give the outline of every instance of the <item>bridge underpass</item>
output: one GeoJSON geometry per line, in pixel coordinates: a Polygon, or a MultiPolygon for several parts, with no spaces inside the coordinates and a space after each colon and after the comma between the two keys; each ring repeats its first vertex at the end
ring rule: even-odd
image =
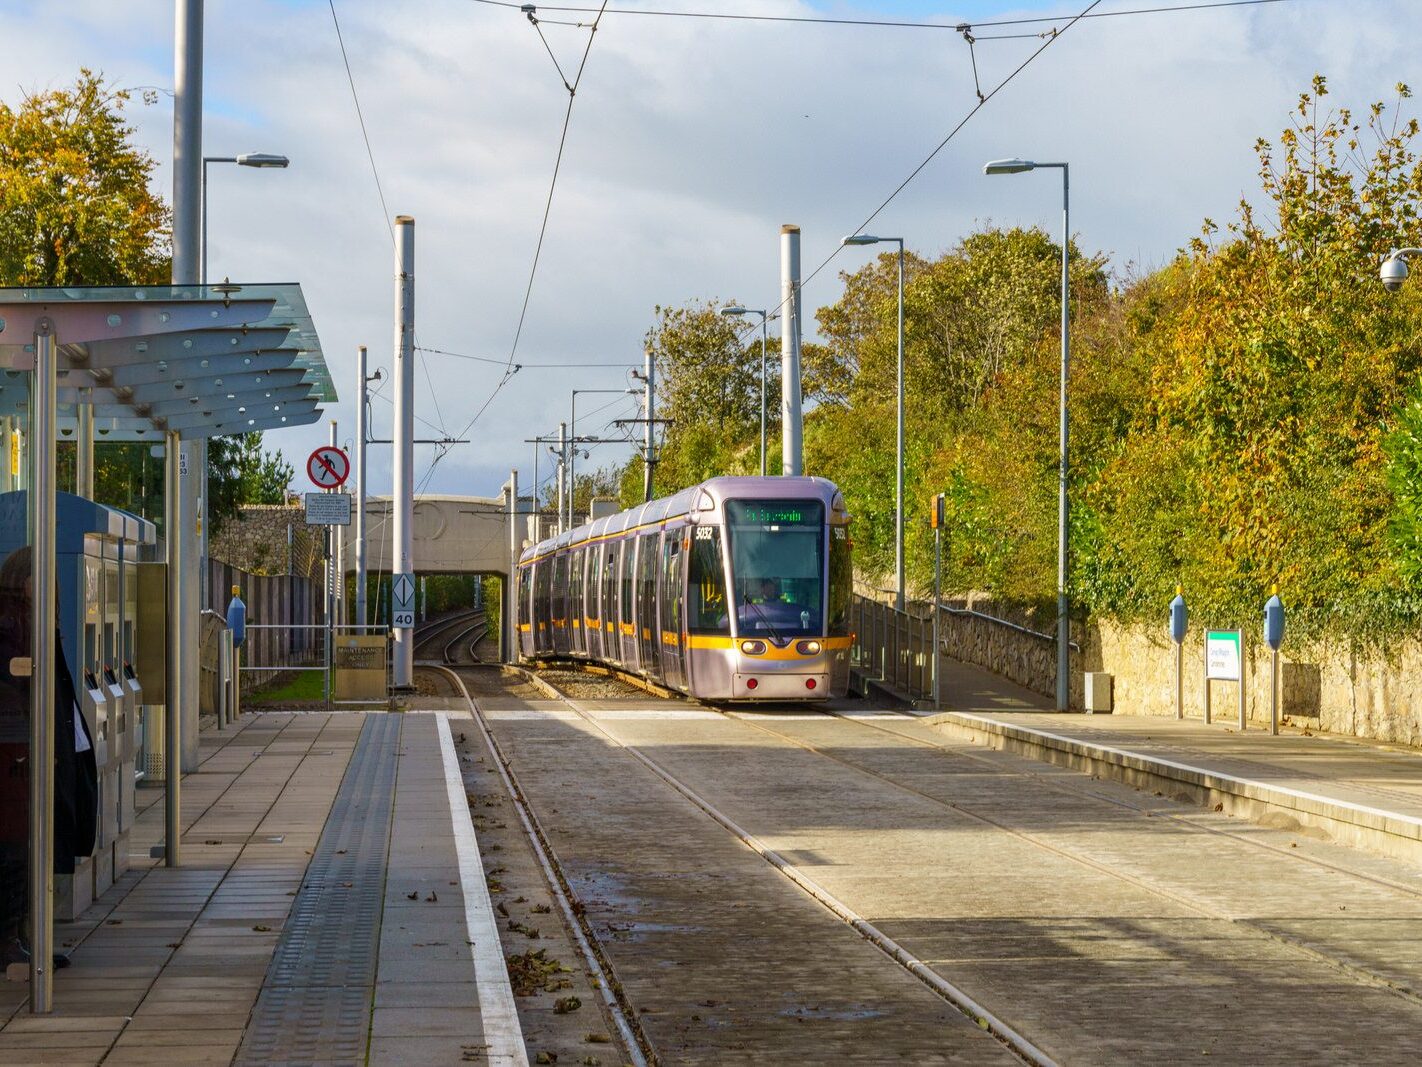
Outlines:
{"type": "MultiPolygon", "coordinates": [[[[457,496],[438,493],[415,496],[411,570],[415,576],[462,574],[498,576],[502,581],[501,656],[507,660],[512,643],[511,574],[516,555],[530,535],[533,505],[532,498],[519,498],[515,515],[506,492],[498,497],[457,496]]],[[[393,522],[392,497],[369,497],[365,505],[367,574],[392,573],[393,522]]],[[[344,569],[348,575],[355,574],[355,523],[345,529],[344,569]]]]}

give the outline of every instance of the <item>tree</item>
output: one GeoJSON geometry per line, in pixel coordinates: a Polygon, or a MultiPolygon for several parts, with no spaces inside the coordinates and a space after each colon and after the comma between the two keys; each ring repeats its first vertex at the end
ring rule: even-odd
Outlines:
{"type": "Polygon", "coordinates": [[[242,504],[283,504],[286,500],[287,489],[295,473],[293,467],[285,462],[280,452],[270,453],[262,449],[262,433],[253,431],[245,434],[212,438],[209,444],[209,486],[208,517],[214,536],[226,521],[235,515],[242,504]]]}
{"type": "Polygon", "coordinates": [[[165,283],[169,275],[169,209],[149,185],[157,163],[131,140],[134,132],[123,114],[132,93],[107,85],[101,76],[83,68],[72,87],[25,94],[16,108],[0,102],[0,276],[6,285],[44,286],[165,283]]]}

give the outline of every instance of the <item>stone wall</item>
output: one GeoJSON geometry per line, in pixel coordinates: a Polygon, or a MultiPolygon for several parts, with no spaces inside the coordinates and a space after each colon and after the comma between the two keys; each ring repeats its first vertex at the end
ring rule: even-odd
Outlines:
{"type": "Polygon", "coordinates": [[[218,535],[211,540],[210,555],[254,574],[271,575],[288,573],[288,530],[291,535],[291,573],[317,579],[321,575],[323,535],[325,527],[308,527],[305,522],[303,504],[299,502],[282,505],[243,505],[236,516],[226,522],[218,535]]]}
{"type": "MultiPolygon", "coordinates": [[[[1353,650],[1335,645],[1310,647],[1292,646],[1286,641],[1281,658],[1281,715],[1294,725],[1340,734],[1412,745],[1422,744],[1422,642],[1408,641],[1387,652],[1353,650]]],[[[1114,676],[1114,699],[1117,713],[1174,716],[1175,649],[1160,630],[1101,622],[1091,625],[1087,646],[1087,669],[1107,671],[1114,676]]],[[[1270,655],[1260,633],[1245,632],[1246,721],[1267,726],[1270,714],[1270,655]]],[[[1203,626],[1192,626],[1184,646],[1184,712],[1191,718],[1203,715],[1203,626]]],[[[1233,682],[1211,682],[1215,717],[1232,722],[1238,717],[1238,690],[1233,682]]]]}
{"type": "MultiPolygon", "coordinates": [[[[1405,642],[1387,651],[1363,651],[1335,645],[1304,647],[1286,642],[1281,657],[1281,722],[1333,733],[1411,745],[1422,745],[1422,641],[1405,642]]],[[[1081,647],[1071,655],[1073,708],[1084,704],[1084,671],[1103,671],[1113,676],[1113,705],[1117,714],[1174,716],[1176,652],[1162,621],[1159,627],[1126,626],[1102,619],[1073,625],[1072,637],[1081,647]]],[[[945,611],[939,626],[945,654],[982,667],[1047,697],[1055,694],[1056,646],[1047,636],[1053,621],[1037,619],[984,597],[944,601],[1038,631],[1035,635],[979,617],[945,611]]],[[[1261,628],[1244,634],[1245,714],[1250,727],[1267,727],[1270,716],[1270,655],[1260,632],[1261,628]]],[[[1204,627],[1195,622],[1183,646],[1183,707],[1186,718],[1202,718],[1204,703],[1204,627]]],[[[1237,723],[1239,691],[1234,682],[1211,682],[1213,718],[1237,723]]]]}

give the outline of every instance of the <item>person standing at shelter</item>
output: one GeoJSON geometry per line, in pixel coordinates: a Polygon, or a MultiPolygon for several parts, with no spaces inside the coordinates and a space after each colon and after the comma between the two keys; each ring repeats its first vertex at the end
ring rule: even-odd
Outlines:
{"type": "MultiPolygon", "coordinates": [[[[0,566],[0,958],[5,964],[28,961],[27,915],[30,761],[29,735],[30,691],[28,675],[14,673],[21,663],[29,663],[32,650],[32,611],[31,550],[27,545],[11,553],[0,566]]],[[[73,874],[77,858],[91,854],[96,842],[98,810],[98,774],[92,738],[82,716],[60,633],[55,631],[56,673],[54,680],[55,734],[54,873],[73,874]]],[[[68,966],[68,957],[55,955],[56,967],[68,966]]]]}

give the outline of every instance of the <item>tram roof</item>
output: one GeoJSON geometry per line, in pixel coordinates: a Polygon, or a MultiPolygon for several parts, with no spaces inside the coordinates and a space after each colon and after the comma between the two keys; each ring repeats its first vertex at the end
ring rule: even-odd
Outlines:
{"type": "Polygon", "coordinates": [[[0,288],[0,416],[27,414],[37,332],[47,328],[56,337],[59,437],[74,437],[80,403],[93,405],[95,439],[121,441],[158,440],[170,430],[192,439],[309,424],[320,419],[322,405],[336,401],[336,393],[299,283],[225,283],[208,285],[0,288]]]}

